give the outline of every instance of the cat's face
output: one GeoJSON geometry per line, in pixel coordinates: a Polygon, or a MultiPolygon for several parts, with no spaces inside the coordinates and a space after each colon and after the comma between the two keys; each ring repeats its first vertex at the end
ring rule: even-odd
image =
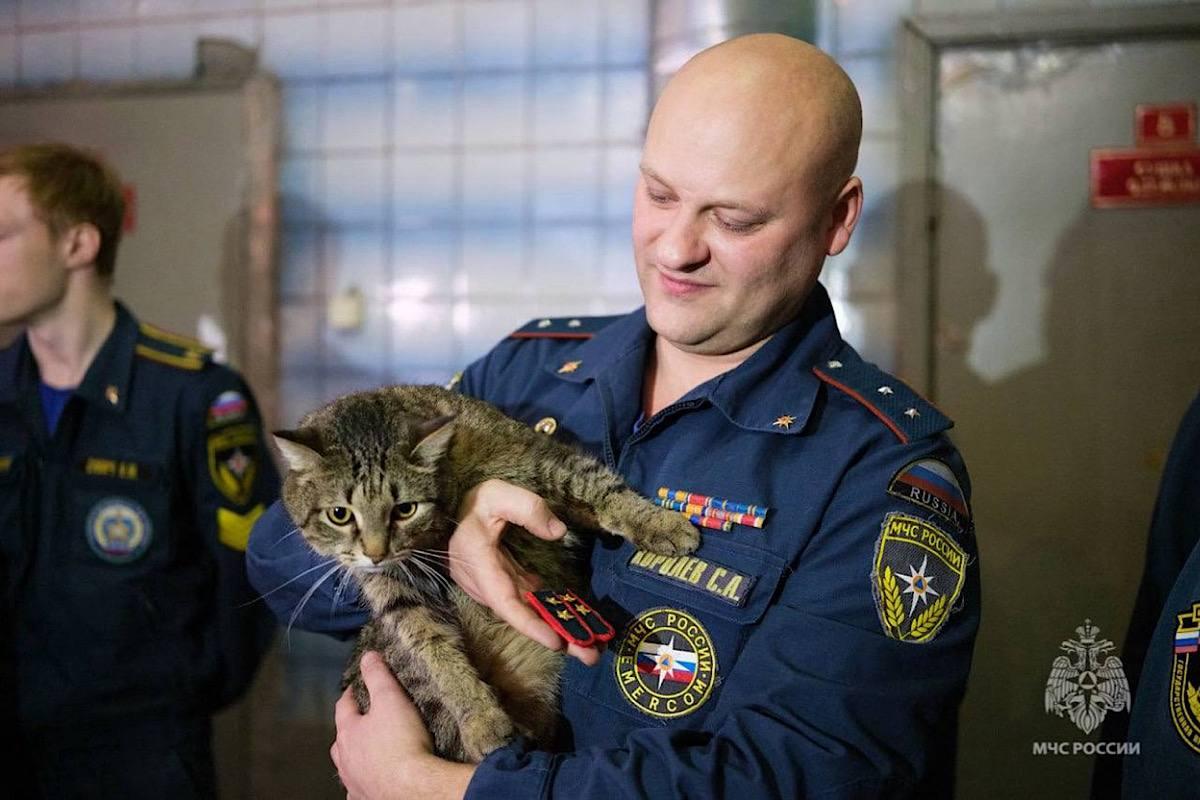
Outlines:
{"type": "Polygon", "coordinates": [[[348,407],[339,414],[312,415],[299,430],[276,432],[276,441],[290,468],[283,486],[283,502],[314,551],[360,573],[412,574],[414,556],[427,565],[437,564],[455,524],[439,503],[438,463],[443,459],[452,434],[453,422],[445,419],[422,422],[377,418],[380,410],[348,407]]]}

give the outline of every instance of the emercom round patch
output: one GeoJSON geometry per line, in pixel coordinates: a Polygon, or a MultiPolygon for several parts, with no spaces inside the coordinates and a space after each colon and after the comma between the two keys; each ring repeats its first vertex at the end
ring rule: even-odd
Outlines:
{"type": "Polygon", "coordinates": [[[100,501],[90,510],[86,523],[86,534],[92,550],[105,561],[118,564],[131,562],[141,556],[148,548],[152,538],[152,526],[148,516],[140,504],[130,499],[113,497],[100,501]]]}
{"type": "Polygon", "coordinates": [[[614,661],[617,684],[626,699],[644,713],[658,718],[676,718],[692,713],[709,699],[716,679],[717,665],[712,640],[704,626],[691,614],[672,608],[655,608],[641,613],[627,628],[614,661]]]}

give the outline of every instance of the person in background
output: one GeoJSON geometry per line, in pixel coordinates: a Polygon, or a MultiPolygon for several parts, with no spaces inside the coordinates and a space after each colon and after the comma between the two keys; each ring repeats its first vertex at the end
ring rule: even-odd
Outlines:
{"type": "MultiPolygon", "coordinates": [[[[337,703],[333,759],[352,798],[497,798],[735,797],[746,798],[949,796],[952,792],[958,707],[965,689],[980,612],[978,570],[966,467],[945,433],[952,423],[895,378],[864,362],[838,331],[829,297],[817,280],[825,258],[846,249],[860,214],[864,191],[854,172],[861,132],[860,99],[841,67],[811,45],[780,35],[751,35],[720,44],[694,57],[666,86],[650,119],[633,208],[633,250],[645,307],[621,318],[534,320],[465,371],[458,389],[599,457],[641,493],[694,516],[703,540],[693,556],[667,560],[598,537],[590,553],[591,587],[600,611],[621,630],[604,653],[574,647],[563,676],[561,741],[544,751],[519,740],[472,766],[437,759],[418,714],[387,668],[371,653],[362,662],[372,708],[362,715],[348,694],[337,703]]],[[[551,648],[562,644],[518,597],[524,579],[504,560],[500,543],[508,522],[553,539],[558,524],[542,500],[517,487],[489,480],[466,498],[451,545],[454,580],[507,621],[551,648]]],[[[362,609],[337,603],[332,591],[313,584],[315,558],[277,505],[255,527],[248,556],[252,579],[281,616],[297,613],[300,626],[345,634],[362,621],[362,609]]]]}
{"type": "Polygon", "coordinates": [[[1148,537],[1146,564],[1121,657],[1134,700],[1129,715],[1110,713],[1101,732],[1103,741],[1126,741],[1139,745],[1138,754],[1099,757],[1093,775],[1092,798],[1155,798],[1195,796],[1200,780],[1200,521],[1200,394],[1189,407],[1173,440],[1159,488],[1148,537]]]}
{"type": "Polygon", "coordinates": [[[38,144],[0,151],[0,326],[18,325],[24,333],[0,353],[0,585],[3,589],[0,663],[9,759],[5,796],[45,798],[202,798],[216,796],[209,717],[244,693],[273,635],[274,622],[247,582],[243,553],[253,521],[278,495],[278,476],[264,446],[258,410],[245,383],[196,342],[141,323],[111,293],[124,212],[122,185],[113,170],[91,153],[60,144],[38,144]]]}

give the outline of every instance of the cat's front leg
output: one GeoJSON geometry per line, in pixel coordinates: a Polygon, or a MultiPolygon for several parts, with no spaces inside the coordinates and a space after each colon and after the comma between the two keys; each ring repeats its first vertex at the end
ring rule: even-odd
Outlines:
{"type": "Polygon", "coordinates": [[[597,518],[602,528],[628,539],[641,549],[664,555],[680,555],[692,552],[700,545],[700,532],[681,514],[656,505],[630,490],[625,489],[609,496],[597,506],[597,518]]]}
{"type": "Polygon", "coordinates": [[[515,735],[514,723],[500,705],[494,691],[480,679],[478,672],[465,652],[463,635],[452,620],[423,606],[414,606],[385,614],[379,624],[388,628],[395,645],[394,651],[384,655],[390,664],[394,658],[401,662],[402,680],[418,706],[427,709],[439,709],[443,719],[426,719],[436,739],[438,731],[456,727],[463,760],[478,763],[491,751],[508,743],[515,735]]]}

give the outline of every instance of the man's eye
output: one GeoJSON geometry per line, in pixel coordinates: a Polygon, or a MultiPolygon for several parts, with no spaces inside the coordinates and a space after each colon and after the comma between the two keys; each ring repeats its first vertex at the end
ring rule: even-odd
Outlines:
{"type": "Polygon", "coordinates": [[[715,218],[718,224],[726,230],[736,233],[745,233],[754,229],[758,226],[758,222],[746,222],[726,219],[717,214],[715,218]]]}
{"type": "Polygon", "coordinates": [[[418,504],[414,502],[403,502],[395,505],[392,510],[392,516],[393,520],[404,520],[414,516],[418,508],[418,504]]]}
{"type": "Polygon", "coordinates": [[[669,195],[656,192],[654,190],[647,188],[646,192],[649,199],[656,204],[662,204],[667,203],[670,199],[669,195]]]}
{"type": "Polygon", "coordinates": [[[331,507],[326,509],[326,516],[329,522],[336,526],[343,526],[349,523],[353,518],[353,513],[349,508],[337,506],[338,507],[331,507]]]}

